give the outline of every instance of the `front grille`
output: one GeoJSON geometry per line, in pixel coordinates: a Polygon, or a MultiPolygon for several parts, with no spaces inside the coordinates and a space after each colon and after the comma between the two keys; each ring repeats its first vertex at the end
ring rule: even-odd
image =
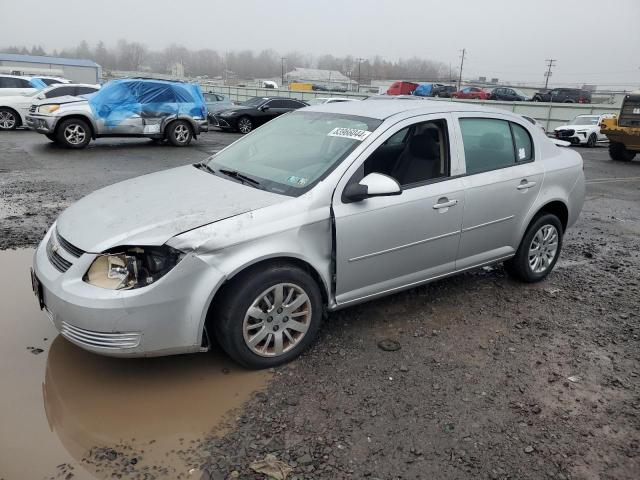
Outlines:
{"type": "Polygon", "coordinates": [[[86,252],[76,247],[59,235],[56,229],[50,236],[49,240],[47,243],[46,250],[48,258],[55,268],[61,272],[66,272],[71,267],[72,262],[60,255],[59,250],[62,249],[72,256],[77,258],[86,252]]]}
{"type": "Polygon", "coordinates": [[[77,247],[76,247],[63,238],[56,229],[55,234],[60,245],[68,252],[75,257],[78,258],[85,253],[84,251],[77,247]]]}
{"type": "Polygon", "coordinates": [[[67,260],[57,253],[60,246],[54,240],[54,234],[52,234],[49,239],[47,243],[46,250],[47,255],[50,261],[57,270],[64,273],[71,267],[72,263],[67,260]]]}
{"type": "Polygon", "coordinates": [[[567,129],[563,130],[556,130],[556,136],[559,138],[566,137],[570,137],[574,135],[575,131],[576,130],[570,129],[567,129]]]}
{"type": "Polygon", "coordinates": [[[36,105],[32,105],[29,110],[30,113],[35,113],[37,108],[37,106],[36,105]]]}
{"type": "Polygon", "coordinates": [[[116,332],[112,333],[98,332],[84,329],[72,325],[62,320],[60,331],[62,335],[69,340],[76,343],[87,346],[114,349],[135,348],[141,343],[141,332],[116,332]]]}

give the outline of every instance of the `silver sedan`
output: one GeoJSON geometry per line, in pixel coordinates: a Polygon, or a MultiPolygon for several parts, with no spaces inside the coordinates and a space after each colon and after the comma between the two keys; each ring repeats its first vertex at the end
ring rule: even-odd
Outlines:
{"type": "Polygon", "coordinates": [[[207,351],[214,336],[225,351],[239,363],[252,368],[266,368],[295,358],[313,342],[325,313],[485,265],[503,261],[507,271],[522,282],[542,281],[552,270],[560,254],[564,232],[576,221],[583,204],[585,185],[580,154],[555,145],[541,130],[516,114],[463,103],[390,101],[384,102],[348,102],[304,108],[270,122],[203,162],[136,178],[94,192],[65,210],[46,234],[35,254],[32,281],[41,306],[64,337],[89,351],[112,356],[142,356],[207,351]]]}

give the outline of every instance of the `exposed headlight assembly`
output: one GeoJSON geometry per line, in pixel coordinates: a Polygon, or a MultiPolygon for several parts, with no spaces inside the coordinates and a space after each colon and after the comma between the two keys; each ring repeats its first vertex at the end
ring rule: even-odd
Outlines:
{"type": "Polygon", "coordinates": [[[52,113],[56,111],[60,108],[60,104],[51,104],[49,105],[43,105],[38,107],[38,113],[48,114],[52,113]]]}
{"type": "Polygon", "coordinates": [[[162,277],[178,264],[186,254],[165,245],[160,247],[118,247],[96,257],[83,279],[86,283],[103,288],[114,290],[123,290],[139,288],[150,285],[162,277]]]}

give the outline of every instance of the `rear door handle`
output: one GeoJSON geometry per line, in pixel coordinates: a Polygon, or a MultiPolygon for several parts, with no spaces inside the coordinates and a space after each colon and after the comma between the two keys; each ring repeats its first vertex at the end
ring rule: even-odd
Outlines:
{"type": "Polygon", "coordinates": [[[439,209],[448,208],[457,205],[458,201],[455,199],[449,200],[445,197],[439,199],[437,204],[433,205],[434,210],[435,209],[439,209]]]}
{"type": "Polygon", "coordinates": [[[525,190],[534,187],[536,184],[536,182],[529,182],[526,180],[522,180],[520,184],[518,185],[517,189],[520,190],[525,190]]]}

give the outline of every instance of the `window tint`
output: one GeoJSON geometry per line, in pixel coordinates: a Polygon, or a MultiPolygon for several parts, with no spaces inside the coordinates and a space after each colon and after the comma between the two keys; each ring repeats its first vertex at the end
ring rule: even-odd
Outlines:
{"type": "Polygon", "coordinates": [[[83,95],[93,93],[97,91],[99,89],[92,87],[76,87],[76,91],[75,95],[83,95]]]}
{"type": "Polygon", "coordinates": [[[530,136],[526,129],[519,125],[514,123],[511,123],[513,133],[513,137],[516,149],[516,157],[518,162],[525,162],[533,159],[533,144],[530,136]]]}
{"type": "Polygon", "coordinates": [[[374,172],[386,174],[394,178],[404,187],[416,185],[449,175],[449,153],[446,123],[443,119],[415,124],[405,128],[394,134],[371,154],[364,164],[364,175],[374,172]]]}
{"type": "Polygon", "coordinates": [[[460,122],[464,146],[467,175],[514,165],[515,161],[513,144],[509,122],[503,120],[480,118],[462,118],[460,122]]]}
{"type": "Polygon", "coordinates": [[[0,88],[32,88],[28,81],[23,79],[18,78],[6,77],[0,77],[0,88]]]}
{"type": "Polygon", "coordinates": [[[68,95],[75,95],[75,87],[61,87],[53,89],[45,94],[45,98],[53,98],[68,95]]]}
{"type": "Polygon", "coordinates": [[[275,99],[277,100],[272,100],[266,105],[271,108],[291,108],[287,101],[285,100],[281,100],[275,99]]]}
{"type": "Polygon", "coordinates": [[[49,79],[41,78],[40,80],[48,86],[55,84],[59,84],[62,83],[62,82],[56,79],[49,79]]]}

